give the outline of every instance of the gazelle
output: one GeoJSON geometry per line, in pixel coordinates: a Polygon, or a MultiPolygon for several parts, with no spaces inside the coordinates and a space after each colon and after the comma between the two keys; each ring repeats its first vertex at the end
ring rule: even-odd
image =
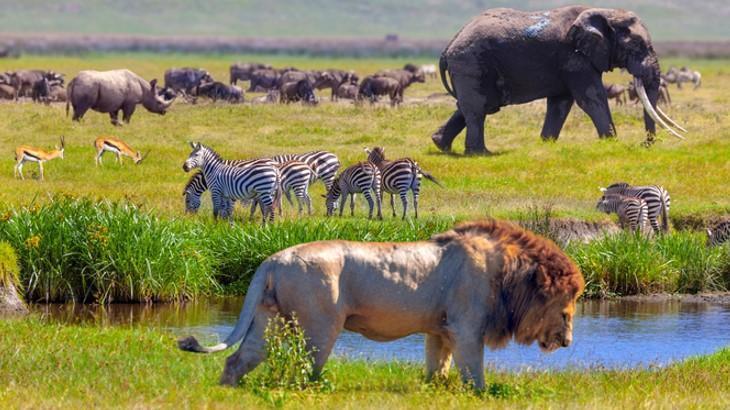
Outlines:
{"type": "Polygon", "coordinates": [[[96,166],[102,164],[102,157],[104,153],[108,151],[114,153],[119,164],[122,164],[122,156],[130,157],[136,164],[140,164],[145,159],[149,153],[142,155],[141,151],[136,151],[123,141],[117,138],[111,137],[100,137],[95,140],[94,144],[96,151],[96,166]]]}
{"type": "Polygon", "coordinates": [[[56,150],[46,151],[35,147],[24,145],[18,146],[15,151],[15,156],[16,164],[14,168],[14,176],[23,179],[22,169],[25,161],[36,162],[39,164],[40,178],[42,181],[44,178],[43,163],[56,158],[64,158],[65,139],[62,135],[60,138],[60,146],[55,149],[56,150]]]}

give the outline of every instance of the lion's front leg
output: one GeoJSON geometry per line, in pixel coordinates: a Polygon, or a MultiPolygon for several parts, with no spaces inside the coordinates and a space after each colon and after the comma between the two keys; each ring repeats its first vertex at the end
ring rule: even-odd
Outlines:
{"type": "Polygon", "coordinates": [[[426,341],[426,376],[428,381],[432,381],[436,378],[443,378],[447,377],[451,364],[452,357],[451,350],[446,344],[444,340],[441,336],[427,334],[425,339],[426,341]]]}
{"type": "Polygon", "coordinates": [[[453,337],[453,350],[455,363],[459,370],[464,383],[471,383],[476,390],[484,390],[484,345],[482,336],[471,329],[466,329],[462,332],[454,332],[453,337]]]}

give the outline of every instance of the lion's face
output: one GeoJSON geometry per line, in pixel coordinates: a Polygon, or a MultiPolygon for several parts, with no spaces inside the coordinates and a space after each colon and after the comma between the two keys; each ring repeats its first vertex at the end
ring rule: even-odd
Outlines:
{"type": "Polygon", "coordinates": [[[524,344],[530,344],[536,341],[543,352],[551,352],[561,347],[568,347],[572,342],[573,318],[575,310],[575,300],[571,297],[562,295],[553,297],[543,303],[535,303],[523,318],[516,333],[515,337],[518,342],[524,344]]]}

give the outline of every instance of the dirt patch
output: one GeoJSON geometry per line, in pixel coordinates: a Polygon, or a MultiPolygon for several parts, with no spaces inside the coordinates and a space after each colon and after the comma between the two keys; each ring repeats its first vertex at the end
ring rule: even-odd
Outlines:
{"type": "Polygon", "coordinates": [[[0,285],[0,315],[17,314],[25,314],[29,312],[13,285],[10,285],[6,287],[0,285]]]}

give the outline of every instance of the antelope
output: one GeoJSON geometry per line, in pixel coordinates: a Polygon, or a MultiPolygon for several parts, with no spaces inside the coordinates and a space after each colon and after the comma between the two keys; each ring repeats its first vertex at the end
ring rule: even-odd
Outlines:
{"type": "Polygon", "coordinates": [[[46,151],[35,147],[24,145],[18,146],[15,151],[15,156],[16,164],[14,168],[14,176],[24,179],[22,172],[23,165],[27,161],[39,163],[40,180],[44,180],[43,163],[56,158],[64,158],[65,139],[62,135],[60,138],[60,147],[56,147],[56,150],[46,151]]]}
{"type": "Polygon", "coordinates": [[[100,137],[95,140],[94,144],[96,151],[96,165],[98,166],[102,164],[102,156],[107,151],[114,153],[116,155],[117,163],[122,164],[122,156],[130,157],[138,166],[147,156],[149,152],[144,155],[139,151],[133,150],[130,146],[120,139],[112,137],[100,137]]]}

